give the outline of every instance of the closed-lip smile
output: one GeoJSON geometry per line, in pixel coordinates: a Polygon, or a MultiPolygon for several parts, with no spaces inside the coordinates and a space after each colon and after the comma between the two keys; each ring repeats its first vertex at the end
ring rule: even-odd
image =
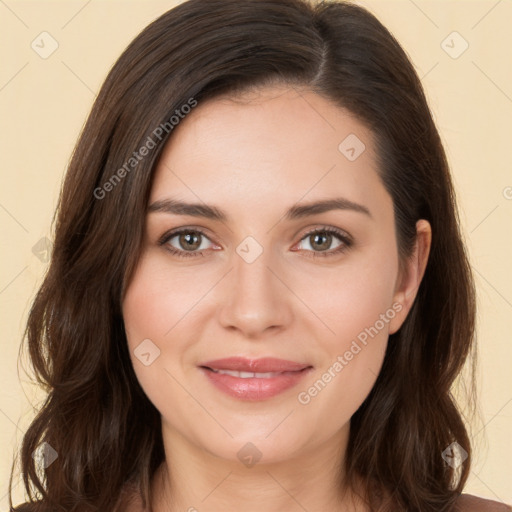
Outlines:
{"type": "Polygon", "coordinates": [[[208,378],[218,389],[235,398],[252,401],[268,399],[294,386],[312,369],[312,365],[287,360],[270,357],[255,359],[240,357],[229,357],[200,363],[199,367],[208,378]]]}

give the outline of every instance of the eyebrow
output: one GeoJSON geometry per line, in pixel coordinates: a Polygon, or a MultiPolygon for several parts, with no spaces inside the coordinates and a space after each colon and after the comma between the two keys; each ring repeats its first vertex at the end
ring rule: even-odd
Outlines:
{"type": "MultiPolygon", "coordinates": [[[[217,207],[199,203],[188,203],[170,199],[164,199],[153,202],[148,208],[148,213],[160,212],[178,215],[185,215],[197,217],[201,217],[224,222],[228,221],[228,215],[222,210],[217,207]]],[[[333,210],[351,210],[365,215],[372,218],[371,212],[367,207],[344,198],[335,198],[331,199],[293,206],[288,209],[284,216],[286,220],[292,220],[322,213],[333,210]]]]}

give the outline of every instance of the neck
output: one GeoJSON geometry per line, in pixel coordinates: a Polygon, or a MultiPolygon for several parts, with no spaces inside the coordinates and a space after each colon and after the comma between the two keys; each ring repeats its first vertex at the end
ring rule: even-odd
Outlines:
{"type": "Polygon", "coordinates": [[[318,443],[286,460],[269,463],[257,463],[249,467],[240,462],[236,457],[232,460],[221,458],[203,450],[169,427],[162,424],[166,460],[157,471],[153,480],[152,489],[154,512],[216,512],[220,510],[243,510],[247,512],[270,512],[322,510],[326,512],[355,511],[364,510],[354,492],[345,487],[343,462],[348,439],[349,425],[324,443],[318,443]]]}

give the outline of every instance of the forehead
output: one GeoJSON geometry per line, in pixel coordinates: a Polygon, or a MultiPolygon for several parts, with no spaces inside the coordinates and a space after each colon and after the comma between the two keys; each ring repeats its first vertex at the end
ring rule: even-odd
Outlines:
{"type": "Polygon", "coordinates": [[[266,208],[303,199],[310,200],[341,195],[355,202],[374,202],[384,191],[378,174],[372,132],[348,112],[313,92],[286,87],[272,87],[235,98],[217,98],[199,104],[175,129],[163,152],[156,172],[150,201],[162,200],[170,195],[181,199],[236,206],[246,209],[266,208]]]}

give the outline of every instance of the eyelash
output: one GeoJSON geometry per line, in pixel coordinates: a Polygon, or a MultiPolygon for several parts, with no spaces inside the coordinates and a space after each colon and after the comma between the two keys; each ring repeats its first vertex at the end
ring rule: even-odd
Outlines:
{"type": "MultiPolygon", "coordinates": [[[[335,235],[341,243],[336,249],[325,251],[313,251],[307,250],[306,253],[312,253],[307,257],[330,257],[340,254],[348,249],[352,246],[352,239],[344,232],[335,228],[325,226],[327,227],[317,228],[307,233],[301,238],[299,242],[315,234],[326,234],[324,233],[335,235]]],[[[192,229],[178,229],[180,230],[165,233],[159,240],[157,245],[161,246],[166,245],[173,238],[182,234],[199,234],[209,240],[209,237],[201,229],[196,228],[192,229]]],[[[179,250],[169,245],[166,248],[170,253],[179,257],[193,257],[204,256],[204,251],[189,251],[179,250]]]]}

